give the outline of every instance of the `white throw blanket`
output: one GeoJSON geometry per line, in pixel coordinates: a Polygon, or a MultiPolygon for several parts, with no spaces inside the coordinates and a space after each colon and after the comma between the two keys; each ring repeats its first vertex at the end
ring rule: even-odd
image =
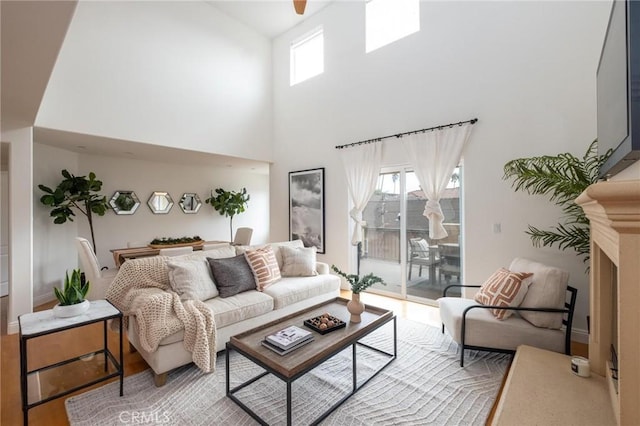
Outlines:
{"type": "Polygon", "coordinates": [[[208,373],[215,371],[215,325],[213,313],[204,303],[198,300],[181,301],[179,295],[172,290],[169,281],[169,271],[166,264],[168,257],[164,256],[127,260],[121,267],[117,275],[107,291],[106,298],[124,313],[126,327],[128,323],[128,316],[135,316],[140,344],[146,352],[156,352],[161,340],[184,329],[184,348],[192,353],[192,360],[201,370],[208,373]]]}

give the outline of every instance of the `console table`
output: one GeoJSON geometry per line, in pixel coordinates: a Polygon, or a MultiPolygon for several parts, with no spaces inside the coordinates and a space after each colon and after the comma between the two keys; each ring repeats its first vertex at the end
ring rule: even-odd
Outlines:
{"type": "Polygon", "coordinates": [[[593,374],[587,378],[577,376],[571,370],[571,356],[529,346],[523,345],[518,348],[499,399],[491,425],[500,426],[517,425],[521,426],[534,425],[597,425],[601,426],[616,425],[616,419],[611,406],[607,383],[604,377],[593,374]]]}
{"type": "Polygon", "coordinates": [[[52,309],[20,315],[18,319],[19,323],[21,393],[24,426],[28,425],[28,410],[34,407],[114,377],[119,377],[120,383],[120,396],[123,396],[123,379],[124,375],[122,342],[123,338],[122,313],[106,300],[96,300],[91,302],[89,310],[83,314],[75,317],[65,318],[54,317],[52,309]],[[28,340],[92,324],[103,322],[103,349],[91,352],[72,358],[31,370],[28,369],[28,340]],[[55,393],[42,395],[42,391],[38,388],[38,395],[34,396],[29,394],[29,382],[31,378],[40,383],[40,375],[53,374],[57,370],[64,378],[61,390],[56,389],[55,393]],[[119,362],[108,348],[107,335],[107,321],[119,317],[119,362]],[[61,369],[70,364],[74,364],[73,374],[65,374],[61,369]]]}

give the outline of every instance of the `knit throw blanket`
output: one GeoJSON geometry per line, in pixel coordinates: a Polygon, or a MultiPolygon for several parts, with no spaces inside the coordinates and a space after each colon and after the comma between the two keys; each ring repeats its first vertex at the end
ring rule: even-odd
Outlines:
{"type": "Polygon", "coordinates": [[[135,316],[140,344],[146,352],[156,352],[161,340],[184,329],[184,348],[192,353],[192,361],[204,372],[213,372],[215,368],[215,325],[213,313],[204,303],[198,300],[189,300],[181,301],[179,295],[172,290],[169,281],[169,270],[166,263],[169,258],[165,256],[158,256],[129,260],[124,263],[106,293],[106,298],[123,313],[125,320],[124,326],[128,327],[128,316],[135,316]]]}

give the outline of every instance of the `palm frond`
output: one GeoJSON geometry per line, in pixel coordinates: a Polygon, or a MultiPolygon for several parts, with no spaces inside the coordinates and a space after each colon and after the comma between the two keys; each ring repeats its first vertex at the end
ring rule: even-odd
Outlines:
{"type": "Polygon", "coordinates": [[[557,245],[560,250],[571,248],[587,262],[590,252],[590,242],[589,221],[581,207],[575,203],[575,199],[590,185],[598,180],[599,169],[611,154],[611,149],[602,155],[598,155],[596,139],[589,146],[584,156],[580,159],[569,153],[565,153],[554,156],[545,156],[515,159],[505,163],[503,180],[513,179],[512,186],[515,191],[523,191],[532,195],[547,195],[550,201],[561,207],[563,215],[563,221],[549,231],[542,230],[530,224],[526,232],[531,238],[533,245],[537,247],[557,245]]]}

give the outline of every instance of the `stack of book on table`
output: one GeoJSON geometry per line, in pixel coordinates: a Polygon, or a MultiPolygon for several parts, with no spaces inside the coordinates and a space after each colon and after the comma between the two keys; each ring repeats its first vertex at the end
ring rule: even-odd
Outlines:
{"type": "Polygon", "coordinates": [[[286,328],[266,337],[262,342],[262,345],[281,355],[284,355],[304,345],[313,341],[313,337],[312,332],[296,326],[290,326],[286,328]]]}

